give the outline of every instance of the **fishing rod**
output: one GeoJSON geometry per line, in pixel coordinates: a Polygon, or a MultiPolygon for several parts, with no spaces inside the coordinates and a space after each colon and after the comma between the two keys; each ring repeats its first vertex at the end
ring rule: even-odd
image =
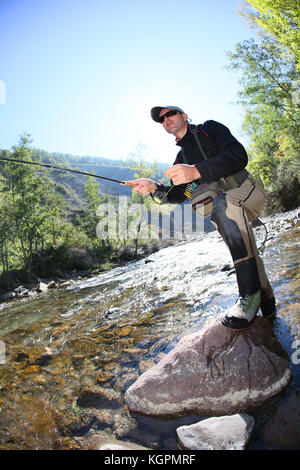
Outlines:
{"type": "Polygon", "coordinates": [[[10,158],[0,157],[0,161],[5,161],[10,163],[21,164],[26,164],[33,165],[50,168],[51,169],[67,171],[74,173],[97,178],[114,182],[121,184],[127,185],[131,186],[132,185],[127,182],[121,181],[116,179],[102,176],[90,173],[72,169],[49,164],[42,163],[29,161],[25,160],[18,160],[10,158]]]}

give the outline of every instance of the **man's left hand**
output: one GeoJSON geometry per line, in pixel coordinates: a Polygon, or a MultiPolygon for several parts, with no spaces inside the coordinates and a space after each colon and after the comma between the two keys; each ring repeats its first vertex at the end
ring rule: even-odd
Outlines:
{"type": "Polygon", "coordinates": [[[176,164],[171,167],[170,167],[165,171],[164,176],[166,176],[172,179],[174,185],[178,185],[191,182],[192,181],[201,178],[201,174],[200,173],[194,165],[180,164],[176,164]]]}

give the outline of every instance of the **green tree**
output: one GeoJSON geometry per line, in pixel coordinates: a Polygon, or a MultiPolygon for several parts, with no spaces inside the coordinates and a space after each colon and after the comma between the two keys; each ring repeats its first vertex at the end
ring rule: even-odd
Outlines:
{"type": "Polygon", "coordinates": [[[98,209],[111,201],[111,196],[100,193],[100,186],[96,179],[91,176],[87,176],[84,188],[84,195],[86,202],[84,206],[78,212],[77,222],[88,238],[92,248],[94,249],[97,255],[105,255],[105,256],[113,250],[115,243],[108,238],[98,238],[97,233],[97,225],[103,216],[98,214],[102,211],[98,209]]]}
{"type": "MultiPolygon", "coordinates": [[[[53,188],[53,184],[45,177],[39,176],[34,167],[24,164],[6,164],[5,168],[9,182],[10,188],[9,200],[11,205],[12,224],[14,231],[14,246],[16,251],[19,252],[30,279],[32,272],[32,263],[34,254],[36,254],[40,248],[44,248],[48,243],[53,242],[59,231],[60,209],[60,199],[56,195],[53,188]]],[[[18,146],[13,148],[12,158],[20,161],[31,161],[30,137],[25,134],[21,138],[18,146]]]]}
{"type": "Polygon", "coordinates": [[[295,65],[296,70],[300,73],[300,33],[299,29],[300,23],[300,9],[299,0],[243,0],[240,13],[248,19],[252,25],[257,25],[261,33],[265,32],[269,38],[272,38],[285,48],[295,65]]]}
{"type": "MultiPolygon", "coordinates": [[[[134,255],[136,256],[138,251],[139,241],[147,231],[147,239],[149,226],[147,218],[148,211],[152,209],[154,205],[151,197],[141,195],[137,193],[132,193],[132,209],[137,208],[133,212],[129,206],[129,213],[133,213],[128,218],[128,223],[131,227],[135,226],[135,234],[133,235],[134,249],[134,255]]],[[[135,151],[130,154],[128,159],[126,162],[126,166],[135,169],[134,178],[145,178],[154,179],[159,169],[156,163],[152,164],[145,161],[145,159],[149,149],[145,144],[139,143],[138,144],[135,151]]]]}
{"type": "Polygon", "coordinates": [[[9,270],[10,266],[10,256],[12,248],[13,242],[13,228],[12,221],[11,206],[9,200],[0,193],[0,260],[2,265],[2,269],[5,273],[9,270]]]}
{"type": "Polygon", "coordinates": [[[250,136],[249,154],[251,158],[249,165],[250,170],[256,177],[260,177],[265,185],[272,191],[281,186],[283,176],[289,173],[291,185],[294,189],[300,174],[299,158],[300,142],[300,126],[299,122],[300,112],[299,103],[294,98],[294,84],[297,74],[294,64],[287,55],[283,54],[282,48],[276,42],[265,39],[258,43],[252,40],[236,44],[235,53],[229,53],[230,63],[230,68],[241,73],[241,89],[239,93],[239,103],[245,108],[245,118],[243,124],[243,129],[250,136]]]}
{"type": "MultiPolygon", "coordinates": [[[[10,207],[10,203],[8,195],[8,190],[6,178],[4,176],[4,161],[0,166],[0,261],[2,265],[2,270],[5,272],[9,270],[10,263],[10,259],[9,255],[10,251],[10,246],[12,242],[13,234],[13,230],[11,218],[10,207]]],[[[7,158],[10,156],[10,152],[1,150],[0,152],[0,156],[7,158]]]]}
{"type": "Polygon", "coordinates": [[[91,240],[96,240],[96,229],[98,221],[98,217],[96,216],[96,212],[99,205],[100,205],[101,199],[99,192],[100,187],[95,178],[91,177],[86,177],[86,182],[84,186],[85,190],[85,197],[87,202],[84,208],[83,221],[83,227],[85,232],[91,240]]]}

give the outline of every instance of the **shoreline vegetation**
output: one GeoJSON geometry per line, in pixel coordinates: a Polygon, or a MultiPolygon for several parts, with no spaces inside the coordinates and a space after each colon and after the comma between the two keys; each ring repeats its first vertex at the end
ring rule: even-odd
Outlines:
{"type": "MultiPolygon", "coordinates": [[[[73,175],[63,171],[44,171],[35,166],[20,164],[10,164],[4,161],[0,166],[0,299],[28,296],[30,292],[37,292],[40,282],[44,285],[54,282],[59,285],[81,275],[90,276],[147,256],[161,248],[176,242],[172,239],[162,240],[157,227],[154,238],[143,239],[143,235],[149,226],[144,215],[153,210],[158,214],[170,214],[170,207],[159,208],[150,197],[142,197],[136,194],[131,197],[131,189],[113,183],[101,182],[91,176],[73,175]],[[119,217],[119,196],[126,200],[128,206],[124,236],[117,231],[112,238],[108,236],[102,238],[97,236],[97,227],[100,222],[104,231],[109,230],[111,213],[119,217]]],[[[55,163],[67,168],[74,167],[74,162],[85,165],[84,169],[92,174],[97,172],[101,174],[114,170],[112,163],[119,164],[119,179],[124,180],[142,176],[162,179],[163,167],[143,162],[141,158],[124,162],[117,162],[89,157],[78,158],[64,155],[50,154],[44,151],[30,148],[30,136],[24,134],[13,151],[0,150],[0,157],[11,158],[22,161],[55,163]]]]}

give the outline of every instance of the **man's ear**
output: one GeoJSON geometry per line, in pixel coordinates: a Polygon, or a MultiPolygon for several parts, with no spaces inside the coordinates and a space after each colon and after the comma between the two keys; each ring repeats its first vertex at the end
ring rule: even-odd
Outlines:
{"type": "Polygon", "coordinates": [[[182,115],[185,122],[187,122],[188,116],[186,113],[183,113],[182,115]]]}

